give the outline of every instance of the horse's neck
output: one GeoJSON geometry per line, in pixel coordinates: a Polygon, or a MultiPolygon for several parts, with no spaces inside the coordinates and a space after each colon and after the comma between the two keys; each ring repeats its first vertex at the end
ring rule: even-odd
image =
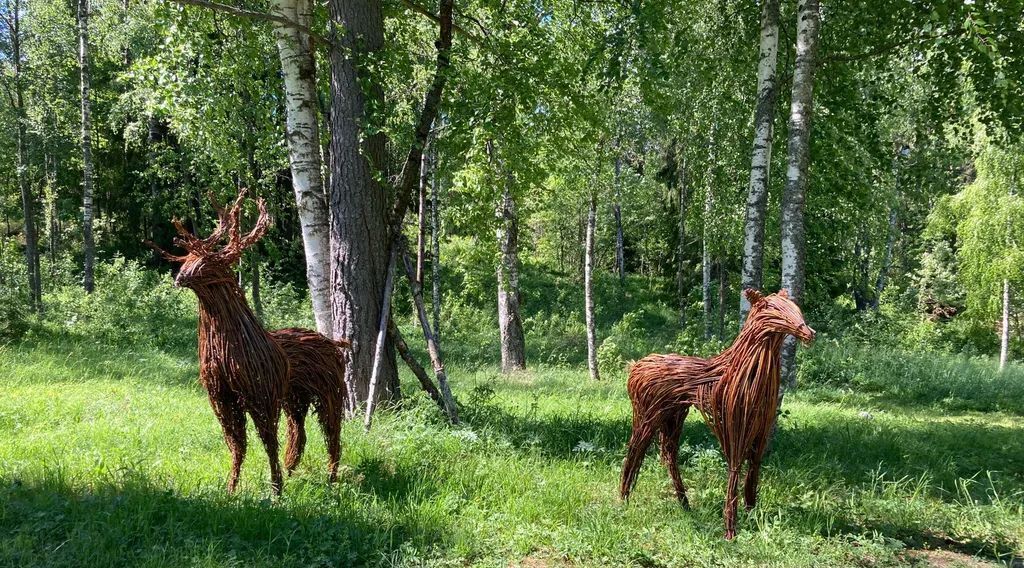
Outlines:
{"type": "Polygon", "coordinates": [[[231,350],[244,350],[248,351],[270,342],[262,325],[250,308],[241,289],[235,281],[217,283],[195,289],[199,300],[199,330],[201,355],[208,359],[216,359],[224,357],[231,350]],[[206,349],[215,343],[219,348],[206,349]]]}
{"type": "Polygon", "coordinates": [[[729,381],[749,379],[758,373],[778,369],[781,347],[786,335],[767,331],[749,320],[744,326],[733,344],[713,359],[712,365],[717,367],[724,381],[729,381]]]}

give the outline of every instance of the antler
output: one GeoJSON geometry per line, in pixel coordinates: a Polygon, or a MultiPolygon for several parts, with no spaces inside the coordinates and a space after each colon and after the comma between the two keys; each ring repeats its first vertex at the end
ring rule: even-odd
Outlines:
{"type": "Polygon", "coordinates": [[[181,263],[185,261],[186,256],[175,255],[166,251],[150,240],[142,240],[143,244],[152,249],[165,259],[172,262],[181,263]]]}
{"type": "Polygon", "coordinates": [[[239,258],[244,250],[257,242],[265,235],[271,224],[271,219],[266,207],[265,199],[257,197],[256,202],[259,212],[255,226],[250,232],[243,236],[241,235],[239,218],[241,213],[241,205],[246,195],[247,191],[243,189],[236,200],[229,213],[228,229],[229,241],[222,251],[228,261],[233,262],[239,258]]]}

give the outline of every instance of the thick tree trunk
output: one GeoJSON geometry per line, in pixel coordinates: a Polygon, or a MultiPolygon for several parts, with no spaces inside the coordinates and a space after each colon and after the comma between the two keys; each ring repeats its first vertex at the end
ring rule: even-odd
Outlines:
{"type": "Polygon", "coordinates": [[[1003,302],[1002,309],[1002,317],[1000,349],[999,368],[1000,372],[1004,370],[1008,359],[1009,347],[1010,311],[1010,305],[1011,293],[1010,284],[1008,279],[1004,279],[1003,284],[1003,293],[1002,298],[1003,302]]]}
{"type": "Polygon", "coordinates": [[[95,248],[93,230],[94,213],[93,192],[93,165],[91,143],[91,120],[90,81],[91,77],[88,44],[89,0],[78,0],[78,27],[81,117],[81,148],[83,163],[83,285],[86,292],[91,293],[94,289],[94,272],[95,248]]]}
{"type": "Polygon", "coordinates": [[[687,291],[685,286],[686,278],[686,262],[685,255],[686,233],[685,223],[688,201],[688,194],[687,163],[684,156],[680,156],[682,149],[677,147],[677,153],[675,157],[677,164],[678,208],[678,221],[677,230],[678,241],[676,253],[677,269],[676,279],[679,308],[679,323],[680,329],[685,328],[686,324],[687,291]]]}
{"type": "Polygon", "coordinates": [[[616,236],[616,268],[620,283],[624,285],[625,279],[624,238],[623,230],[621,204],[621,162],[622,160],[621,155],[616,155],[614,166],[614,172],[615,200],[613,204],[613,214],[615,222],[616,236]]]}
{"type": "Polygon", "coordinates": [[[28,178],[26,118],[23,93],[24,89],[21,68],[21,39],[20,18],[22,9],[21,2],[15,2],[8,23],[9,41],[12,52],[14,75],[14,94],[16,129],[16,176],[22,202],[25,243],[26,274],[29,287],[29,303],[32,311],[37,312],[42,310],[41,289],[41,272],[37,230],[35,224],[34,198],[28,178]]]}
{"type": "Polygon", "coordinates": [[[780,0],[764,0],[762,7],[761,30],[757,79],[757,103],[754,120],[754,136],[750,180],[744,227],[744,246],[740,293],[739,325],[742,326],[751,306],[742,291],[748,288],[761,289],[763,277],[763,252],[773,132],[773,124],[777,95],[776,77],[780,11],[780,0]]]}
{"type": "MultiPolygon", "coordinates": [[[[286,134],[292,178],[306,261],[306,275],[318,331],[329,336],[333,333],[333,319],[331,309],[329,216],[323,182],[318,110],[318,101],[313,54],[310,38],[294,27],[274,22],[274,32],[280,57],[285,90],[284,95],[286,122],[286,134]]],[[[311,0],[271,0],[271,13],[290,19],[301,26],[310,26],[313,8],[311,0]]]]}
{"type": "Polygon", "coordinates": [[[524,369],[526,365],[525,352],[525,341],[520,312],[520,298],[518,276],[519,265],[518,254],[518,219],[515,200],[512,194],[512,180],[504,162],[497,158],[492,141],[488,141],[488,152],[494,163],[505,178],[502,194],[496,209],[496,215],[498,222],[496,233],[500,251],[500,257],[496,272],[497,281],[498,313],[501,350],[501,366],[504,374],[524,369]]]}
{"type": "MultiPolygon", "coordinates": [[[[781,237],[782,261],[782,287],[788,290],[792,299],[798,303],[802,300],[804,277],[804,260],[806,240],[804,221],[804,207],[808,182],[808,173],[814,75],[815,71],[820,20],[818,0],[800,0],[797,15],[797,52],[794,70],[789,124],[787,160],[787,177],[782,200],[781,237]]],[[[790,336],[784,344],[782,356],[782,384],[784,389],[794,388],[796,380],[795,358],[796,340],[790,336]]]]}
{"type": "Polygon", "coordinates": [[[584,279],[585,313],[588,356],[588,366],[591,379],[596,380],[600,379],[598,366],[593,291],[593,272],[595,241],[597,202],[596,195],[592,193],[589,202],[584,252],[585,260],[584,279]]]}
{"type": "MultiPolygon", "coordinates": [[[[364,136],[361,126],[364,122],[377,123],[368,114],[368,108],[380,108],[383,98],[382,88],[363,65],[370,65],[383,46],[383,20],[380,0],[330,0],[329,5],[332,28],[338,47],[331,49],[331,175],[330,208],[332,313],[334,337],[352,341],[351,363],[346,370],[347,381],[358,400],[365,400],[368,393],[382,310],[382,294],[388,270],[388,195],[377,179],[385,162],[385,139],[379,132],[364,136]]],[[[393,350],[385,347],[379,371],[379,381],[386,399],[397,391],[397,368],[393,350]]]]}

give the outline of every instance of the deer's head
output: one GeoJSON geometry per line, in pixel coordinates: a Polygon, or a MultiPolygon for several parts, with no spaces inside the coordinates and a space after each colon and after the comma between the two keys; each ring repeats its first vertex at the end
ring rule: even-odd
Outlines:
{"type": "Polygon", "coordinates": [[[167,260],[182,265],[175,279],[175,285],[193,289],[210,284],[234,281],[233,265],[238,261],[245,249],[253,245],[264,236],[270,225],[270,217],[266,209],[266,205],[262,197],[256,200],[259,214],[254,228],[243,236],[238,222],[247,191],[243,189],[230,207],[220,207],[211,197],[211,201],[218,214],[218,226],[208,237],[200,238],[188,231],[179,219],[172,219],[179,235],[173,239],[175,245],[187,252],[183,255],[171,254],[150,241],[143,241],[167,260]]]}
{"type": "Polygon", "coordinates": [[[758,291],[752,288],[743,291],[751,306],[746,325],[758,325],[770,332],[792,335],[806,344],[813,342],[816,333],[805,321],[799,306],[791,299],[787,290],[783,289],[775,294],[764,296],[758,291]]]}

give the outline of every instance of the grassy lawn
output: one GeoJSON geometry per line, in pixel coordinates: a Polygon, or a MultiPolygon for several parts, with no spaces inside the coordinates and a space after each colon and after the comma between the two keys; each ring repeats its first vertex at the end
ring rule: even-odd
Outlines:
{"type": "Polygon", "coordinates": [[[671,496],[669,479],[652,452],[629,505],[615,495],[630,414],[621,373],[595,386],[581,369],[540,368],[506,379],[491,370],[451,370],[455,390],[465,408],[463,427],[446,427],[410,381],[403,385],[409,395],[402,412],[382,412],[369,435],[353,422],[345,427],[342,481],[328,487],[323,443],[315,430],[306,457],[280,500],[270,501],[266,459],[252,432],[240,493],[230,497],[222,490],[230,461],[217,423],[197,382],[194,354],[108,349],[72,343],[0,348],[0,565],[25,566],[467,566],[497,566],[930,565],[982,565],[1024,556],[1024,422],[1012,406],[983,412],[946,405],[817,385],[787,398],[780,436],[765,466],[759,508],[740,517],[740,534],[734,542],[723,542],[721,517],[725,472],[715,441],[696,415],[684,434],[685,475],[694,509],[683,512],[671,496]]]}

